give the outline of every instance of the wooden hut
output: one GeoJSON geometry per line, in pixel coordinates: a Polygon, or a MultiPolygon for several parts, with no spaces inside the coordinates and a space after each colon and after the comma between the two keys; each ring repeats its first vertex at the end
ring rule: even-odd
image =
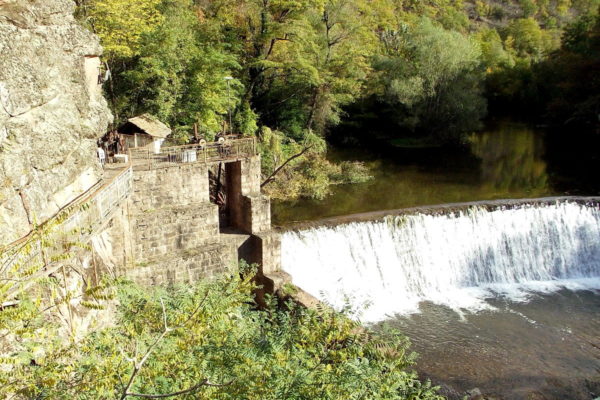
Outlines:
{"type": "Polygon", "coordinates": [[[172,130],[166,125],[151,115],[144,114],[130,119],[122,126],[119,129],[120,142],[123,143],[124,150],[131,148],[138,148],[149,147],[156,153],[160,153],[161,146],[165,139],[171,134],[172,130]]]}

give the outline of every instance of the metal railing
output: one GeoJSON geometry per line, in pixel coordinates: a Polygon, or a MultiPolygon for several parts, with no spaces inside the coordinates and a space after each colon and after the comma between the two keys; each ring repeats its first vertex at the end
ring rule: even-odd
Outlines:
{"type": "Polygon", "coordinates": [[[244,138],[240,139],[230,139],[222,143],[215,142],[202,145],[198,144],[168,147],[161,148],[160,153],[154,153],[152,148],[135,148],[129,150],[130,160],[136,169],[140,168],[152,170],[153,169],[170,167],[188,163],[208,163],[237,160],[250,157],[257,154],[257,147],[255,138],[244,138]]]}
{"type": "Polygon", "coordinates": [[[3,278],[10,278],[15,281],[22,279],[28,280],[36,275],[47,275],[60,265],[59,261],[74,247],[85,246],[92,236],[100,230],[110,219],[119,206],[132,192],[133,178],[132,164],[127,164],[120,172],[106,182],[101,181],[64,207],[56,214],[42,225],[39,231],[32,232],[18,240],[0,249],[0,282],[3,278]],[[53,223],[57,224],[49,228],[53,223]]]}
{"type": "Polygon", "coordinates": [[[98,231],[112,216],[119,206],[132,192],[133,178],[133,169],[131,165],[129,165],[103,185],[98,189],[71,206],[72,207],[80,207],[62,224],[67,232],[80,229],[80,241],[86,241],[92,235],[98,231]]]}

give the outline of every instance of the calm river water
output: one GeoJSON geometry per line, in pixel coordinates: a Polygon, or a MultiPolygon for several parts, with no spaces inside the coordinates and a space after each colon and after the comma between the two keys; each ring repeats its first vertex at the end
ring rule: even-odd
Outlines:
{"type": "Polygon", "coordinates": [[[332,194],[323,200],[303,199],[289,202],[273,201],[272,206],[273,225],[285,225],[296,222],[357,213],[446,203],[515,198],[543,197],[557,195],[600,195],[600,181],[597,177],[598,160],[596,155],[587,153],[600,144],[582,142],[563,132],[556,134],[558,141],[549,133],[516,123],[501,123],[487,131],[473,135],[470,139],[470,148],[460,152],[449,152],[443,149],[386,149],[378,154],[355,148],[330,150],[329,158],[333,160],[363,160],[371,169],[374,180],[361,184],[335,186],[332,194]]]}
{"type": "MultiPolygon", "coordinates": [[[[419,353],[417,369],[420,374],[443,386],[443,393],[452,398],[461,398],[469,390],[477,388],[489,399],[595,399],[600,397],[600,290],[571,291],[564,289],[554,293],[532,293],[526,301],[514,301],[502,296],[486,300],[491,306],[489,310],[460,312],[428,301],[421,303],[419,313],[398,315],[383,322],[396,326],[411,339],[413,350],[419,353]]],[[[567,143],[561,138],[557,141],[548,133],[517,124],[502,124],[485,132],[471,136],[469,150],[451,154],[439,149],[394,150],[375,154],[353,149],[331,151],[330,158],[334,160],[363,160],[372,168],[374,179],[366,184],[336,186],[332,195],[321,201],[273,202],[273,223],[279,225],[363,212],[445,203],[508,198],[528,198],[558,195],[600,195],[600,180],[596,178],[598,160],[588,150],[591,145],[567,143]]]]}

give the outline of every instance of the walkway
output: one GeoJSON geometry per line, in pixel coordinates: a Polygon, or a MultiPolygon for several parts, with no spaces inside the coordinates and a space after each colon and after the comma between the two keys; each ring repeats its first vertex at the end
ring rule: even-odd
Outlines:
{"type": "Polygon", "coordinates": [[[166,147],[161,148],[160,153],[155,153],[149,148],[130,149],[129,154],[134,170],[149,170],[172,167],[187,163],[206,163],[231,162],[254,156],[258,154],[258,150],[255,137],[249,138],[229,139],[222,143],[217,142],[202,144],[196,144],[180,146],[166,147]]]}
{"type": "Polygon", "coordinates": [[[66,249],[74,245],[85,245],[95,233],[99,232],[112,217],[114,213],[133,191],[133,170],[148,170],[176,166],[185,163],[211,163],[236,161],[256,155],[258,151],[255,138],[243,138],[228,140],[223,143],[214,143],[169,147],[162,148],[160,153],[156,154],[147,149],[131,149],[129,153],[129,163],[111,163],[105,165],[102,179],[85,192],[60,209],[55,215],[44,222],[36,232],[31,232],[20,239],[2,248],[0,255],[0,277],[9,273],[13,280],[27,279],[27,275],[20,276],[33,265],[39,268],[38,273],[47,275],[51,270],[50,265],[59,266],[66,249]]]}

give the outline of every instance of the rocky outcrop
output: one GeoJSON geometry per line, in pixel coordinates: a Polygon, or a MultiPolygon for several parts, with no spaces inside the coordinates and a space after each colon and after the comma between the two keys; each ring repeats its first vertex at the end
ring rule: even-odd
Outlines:
{"type": "Polygon", "coordinates": [[[5,244],[27,234],[33,221],[42,221],[52,216],[63,206],[93,185],[99,178],[100,168],[96,158],[95,140],[104,133],[111,118],[98,81],[101,49],[97,37],[79,25],[73,17],[74,5],[73,0],[0,0],[0,244],[5,244]]]}

